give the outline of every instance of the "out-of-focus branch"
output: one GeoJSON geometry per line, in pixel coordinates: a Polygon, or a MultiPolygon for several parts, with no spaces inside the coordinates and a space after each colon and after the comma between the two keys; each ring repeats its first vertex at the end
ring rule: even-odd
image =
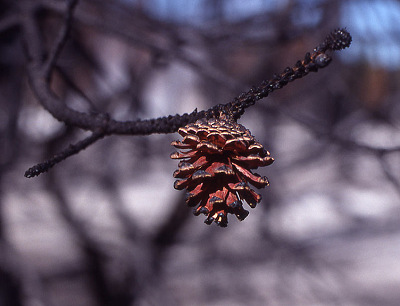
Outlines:
{"type": "Polygon", "coordinates": [[[342,134],[337,133],[333,130],[319,124],[315,123],[315,120],[304,115],[300,115],[299,113],[290,111],[286,106],[280,105],[278,110],[314,134],[317,138],[325,138],[344,147],[348,149],[353,149],[362,150],[366,152],[374,154],[379,156],[395,152],[400,152],[400,146],[386,147],[376,146],[372,146],[358,141],[354,139],[346,138],[342,134]]]}
{"type": "Polygon", "coordinates": [[[17,27],[20,25],[20,19],[18,15],[17,14],[14,14],[7,16],[0,20],[0,33],[1,33],[10,29],[10,28],[17,27]]]}
{"type": "Polygon", "coordinates": [[[133,297],[131,292],[118,292],[113,284],[110,283],[110,279],[107,273],[106,265],[107,257],[106,249],[102,246],[101,242],[87,231],[83,222],[72,212],[68,198],[64,193],[55,176],[49,175],[47,181],[48,190],[52,193],[56,200],[61,215],[75,235],[84,254],[84,262],[88,269],[94,294],[98,302],[98,305],[116,305],[118,300],[119,305],[130,305],[133,297]]]}
{"type": "Polygon", "coordinates": [[[179,196],[175,201],[168,217],[159,227],[153,237],[152,240],[154,247],[153,259],[154,265],[153,265],[155,273],[161,273],[162,263],[164,262],[163,258],[167,250],[171,247],[176,243],[178,234],[179,234],[186,223],[187,219],[190,214],[190,210],[189,210],[181,204],[185,200],[179,196]]]}
{"type": "MultiPolygon", "coordinates": [[[[385,160],[384,156],[380,156],[379,161],[382,169],[388,181],[392,184],[396,191],[399,196],[400,196],[400,182],[393,173],[391,168],[387,161],[385,160]]],[[[398,151],[400,152],[400,148],[398,151]]]]}
{"type": "Polygon", "coordinates": [[[22,306],[39,304],[45,306],[50,306],[52,305],[45,294],[40,277],[21,257],[11,245],[1,240],[0,243],[0,285],[2,290],[7,290],[6,295],[2,294],[0,296],[0,302],[4,305],[11,305],[22,306]],[[9,300],[6,296],[13,299],[9,300]]]}
{"type": "Polygon", "coordinates": [[[82,97],[83,101],[85,101],[90,110],[90,111],[97,112],[99,111],[97,109],[93,102],[74,82],[68,75],[64,70],[64,69],[57,65],[56,67],[55,65],[56,72],[60,75],[62,79],[66,84],[68,86],[76,93],[82,97]]]}
{"type": "Polygon", "coordinates": [[[106,173],[102,173],[100,183],[102,185],[102,189],[106,191],[110,197],[109,201],[113,203],[112,208],[118,220],[123,228],[123,230],[128,239],[133,243],[136,243],[142,239],[143,239],[143,233],[138,226],[133,218],[132,219],[128,212],[124,207],[124,204],[118,192],[116,183],[114,179],[113,173],[108,172],[106,173]]]}
{"type": "Polygon", "coordinates": [[[42,68],[47,78],[49,78],[51,74],[51,71],[54,66],[57,59],[66,42],[70,31],[72,20],[73,13],[75,8],[78,3],[78,0],[68,0],[66,10],[65,16],[65,20],[61,29],[56,39],[42,68]]]}
{"type": "MultiPolygon", "coordinates": [[[[222,86],[231,90],[237,90],[237,88],[244,85],[227,74],[209,65],[204,65],[202,60],[198,58],[183,48],[185,39],[180,33],[181,29],[178,31],[171,25],[160,21],[156,19],[151,19],[143,13],[138,15],[126,8],[130,14],[114,14],[114,10],[107,10],[107,6],[96,6],[96,11],[88,9],[77,9],[74,15],[74,19],[81,24],[92,27],[99,31],[112,35],[128,43],[136,48],[147,50],[156,56],[160,56],[172,60],[176,60],[189,67],[205,78],[210,79],[222,86]],[[150,29],[152,35],[143,35],[143,29],[150,29]],[[135,16],[135,23],[132,25],[132,16],[135,16]],[[99,21],[98,14],[105,16],[99,21]],[[153,36],[157,36],[156,40],[153,36]],[[137,26],[138,23],[142,26],[137,26]]],[[[64,15],[65,7],[63,4],[44,0],[40,0],[45,8],[46,8],[64,15]]],[[[201,37],[202,35],[199,30],[191,29],[193,36],[201,37]]],[[[95,1],[87,1],[90,3],[95,1]]]]}

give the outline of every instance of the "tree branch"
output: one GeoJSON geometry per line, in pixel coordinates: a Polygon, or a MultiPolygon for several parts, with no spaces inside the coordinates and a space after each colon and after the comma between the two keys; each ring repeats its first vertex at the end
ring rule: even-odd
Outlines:
{"type": "Polygon", "coordinates": [[[303,77],[309,74],[309,72],[316,72],[320,69],[326,67],[330,63],[332,59],[330,55],[325,52],[330,51],[342,50],[350,46],[352,38],[347,29],[337,29],[329,34],[324,41],[314,49],[313,53],[306,53],[303,61],[297,61],[294,67],[288,67],[279,75],[275,75],[273,79],[267,81],[263,81],[261,85],[257,87],[254,87],[247,92],[242,94],[224,107],[231,116],[236,119],[240,117],[244,113],[244,109],[253,105],[259,100],[265,98],[272,92],[285,86],[290,82],[303,77]]]}
{"type": "Polygon", "coordinates": [[[47,78],[49,78],[51,74],[51,71],[54,66],[56,61],[66,42],[69,34],[72,22],[72,18],[74,10],[79,0],[68,0],[67,3],[66,13],[65,20],[61,29],[49,53],[49,55],[43,66],[43,71],[47,78]]]}
{"type": "Polygon", "coordinates": [[[83,140],[75,144],[71,144],[68,148],[57,154],[48,160],[42,163],[36,165],[30,168],[25,172],[24,177],[31,178],[39,175],[42,173],[46,172],[55,165],[60,162],[73,155],[74,155],[87,148],[87,147],[105,136],[104,132],[100,131],[99,132],[95,132],[91,135],[83,140]]]}
{"type": "Polygon", "coordinates": [[[189,114],[167,116],[148,120],[120,121],[109,119],[107,115],[100,113],[96,114],[80,112],[70,108],[51,90],[49,82],[50,71],[54,68],[55,62],[65,44],[71,24],[74,10],[78,0],[68,0],[64,24],[49,54],[47,60],[43,61],[43,51],[40,47],[41,43],[40,33],[33,10],[25,9],[28,18],[22,18],[25,44],[30,62],[28,68],[29,79],[31,86],[39,101],[56,119],[68,125],[95,132],[91,136],[75,145],[72,145],[64,151],[45,162],[31,168],[25,173],[25,177],[33,177],[48,170],[57,163],[72,155],[77,153],[104,136],[113,134],[146,135],[157,133],[169,133],[176,132],[179,128],[199,119],[226,116],[237,119],[243,114],[245,109],[255,104],[255,102],[267,96],[275,90],[283,87],[289,83],[306,75],[310,72],[326,67],[331,61],[331,57],[325,52],[344,49],[351,44],[351,35],[344,29],[332,32],[323,43],[317,46],[312,54],[307,53],[303,61],[298,61],[293,68],[286,68],[284,72],[270,80],[262,82],[261,86],[255,87],[226,104],[221,104],[200,112],[196,110],[189,114]]]}

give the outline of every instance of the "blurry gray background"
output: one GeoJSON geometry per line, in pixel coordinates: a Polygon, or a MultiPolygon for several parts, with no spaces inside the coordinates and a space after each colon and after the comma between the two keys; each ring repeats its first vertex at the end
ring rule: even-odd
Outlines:
{"type": "Polygon", "coordinates": [[[218,103],[226,103],[242,92],[292,65],[319,44],[330,31],[345,26],[354,38],[351,47],[334,55],[330,66],[288,85],[250,108],[240,120],[275,158],[275,164],[257,171],[269,178],[271,185],[262,191],[263,200],[242,223],[230,216],[228,228],[204,225],[202,217],[194,217],[184,202],[184,192],[174,190],[172,174],[178,164],[168,156],[173,150],[169,143],[180,135],[109,136],[37,178],[24,179],[24,171],[86,136],[85,132],[58,122],[42,108],[29,87],[26,76],[27,62],[17,21],[24,9],[36,9],[45,42],[51,43],[63,22],[64,0],[1,0],[0,9],[0,305],[86,305],[400,305],[400,73],[400,1],[248,0],[155,0],[117,1],[81,0],[76,8],[70,38],[61,54],[51,87],[71,108],[87,111],[89,99],[96,108],[120,120],[142,119],[206,109],[218,103]]]}

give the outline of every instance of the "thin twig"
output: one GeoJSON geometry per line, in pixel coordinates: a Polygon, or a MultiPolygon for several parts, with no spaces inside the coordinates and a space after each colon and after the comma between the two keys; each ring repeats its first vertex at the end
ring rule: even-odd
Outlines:
{"type": "Polygon", "coordinates": [[[108,281],[108,276],[104,264],[107,253],[106,249],[99,239],[86,230],[83,220],[73,213],[68,197],[66,195],[63,191],[58,181],[54,175],[47,176],[48,189],[54,197],[60,214],[63,219],[69,227],[70,230],[74,233],[83,252],[85,264],[89,270],[90,281],[93,288],[94,294],[98,301],[98,305],[113,305],[113,290],[108,281]]]}
{"type": "Polygon", "coordinates": [[[396,191],[399,196],[400,196],[400,182],[395,176],[390,168],[389,164],[388,163],[381,154],[378,159],[380,163],[382,169],[388,181],[392,184],[396,191]]]}
{"type": "Polygon", "coordinates": [[[257,87],[254,87],[247,92],[242,94],[230,103],[224,106],[224,112],[233,118],[237,119],[244,113],[244,109],[253,105],[259,100],[265,98],[272,92],[285,86],[290,82],[303,77],[309,74],[309,72],[316,72],[320,69],[326,67],[330,63],[332,59],[330,55],[325,52],[330,51],[335,51],[344,49],[350,46],[352,38],[348,31],[345,29],[339,29],[330,33],[323,42],[314,49],[313,53],[306,53],[303,61],[297,61],[294,67],[288,67],[279,75],[275,75],[273,79],[267,81],[263,81],[261,85],[257,87]]]}
{"type": "MultiPolygon", "coordinates": [[[[184,41],[184,38],[168,24],[163,23],[156,19],[146,20],[144,28],[157,31],[155,34],[163,39],[155,39],[150,35],[144,35],[135,27],[133,28],[130,20],[130,16],[121,17],[120,15],[116,16],[110,11],[95,12],[105,17],[100,22],[98,18],[91,10],[77,10],[74,17],[78,22],[117,37],[122,40],[127,42],[136,48],[150,51],[153,55],[161,55],[169,59],[178,61],[189,67],[193,68],[199,75],[212,80],[224,87],[231,90],[235,90],[243,84],[229,75],[218,69],[210,65],[203,65],[202,61],[192,54],[176,44],[176,40],[184,41]],[[163,43],[166,38],[168,43],[163,43]],[[168,29],[169,35],[166,34],[168,29]]],[[[42,3],[49,9],[60,13],[64,13],[65,7],[55,2],[46,2],[42,3]]],[[[137,17],[136,22],[142,22],[137,17]]],[[[197,29],[196,33],[200,32],[197,29]]],[[[201,34],[196,36],[202,36],[201,34]]]]}
{"type": "Polygon", "coordinates": [[[24,177],[31,178],[39,175],[42,173],[46,172],[55,165],[60,162],[71,156],[76,154],[83,150],[98,140],[105,136],[105,132],[94,132],[93,134],[81,141],[75,144],[71,144],[68,148],[57,154],[48,160],[42,163],[36,165],[28,169],[25,173],[24,177]]]}
{"type": "Polygon", "coordinates": [[[360,142],[354,139],[346,138],[340,134],[318,123],[315,119],[310,117],[303,114],[300,115],[298,112],[293,112],[289,111],[287,107],[283,105],[279,105],[279,111],[285,115],[289,117],[300,125],[304,127],[315,135],[315,137],[327,139],[340,145],[345,148],[348,148],[362,150],[366,152],[379,155],[383,155],[396,152],[400,152],[400,146],[386,147],[369,145],[365,143],[360,142]]]}
{"type": "Polygon", "coordinates": [[[49,53],[49,55],[43,66],[45,77],[49,78],[51,74],[51,70],[53,67],[57,59],[67,40],[70,31],[74,9],[79,1],[77,0],[68,0],[67,5],[65,19],[62,27],[49,53]]]}
{"type": "Polygon", "coordinates": [[[52,306],[53,304],[46,295],[42,277],[39,273],[32,268],[30,264],[20,256],[19,252],[10,244],[0,239],[0,273],[2,286],[1,305],[35,305],[52,306]],[[7,291],[5,296],[3,290],[7,291]],[[23,300],[24,304],[21,304],[23,300]]]}
{"type": "Polygon", "coordinates": [[[64,69],[57,65],[55,65],[55,68],[65,83],[74,91],[83,98],[83,99],[87,104],[89,106],[90,110],[95,112],[98,110],[97,109],[95,105],[91,100],[75,83],[70,77],[64,70],[64,69]]]}

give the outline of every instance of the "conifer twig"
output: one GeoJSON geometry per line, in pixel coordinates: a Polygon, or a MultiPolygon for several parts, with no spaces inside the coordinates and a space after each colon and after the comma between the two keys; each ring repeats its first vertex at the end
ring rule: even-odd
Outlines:
{"type": "Polygon", "coordinates": [[[262,82],[260,86],[251,88],[248,92],[243,93],[236,98],[231,102],[223,106],[224,112],[226,113],[235,119],[237,119],[244,113],[244,109],[253,105],[259,100],[265,98],[272,92],[285,86],[290,82],[303,77],[307,75],[311,72],[316,72],[320,69],[326,67],[331,62],[332,58],[326,51],[335,51],[344,49],[350,46],[352,38],[349,32],[345,29],[337,29],[329,34],[322,43],[315,48],[312,53],[306,53],[304,59],[297,61],[294,67],[288,67],[279,75],[275,75],[272,79],[262,82]]]}
{"type": "MultiPolygon", "coordinates": [[[[78,1],[70,0],[67,9],[66,24],[60,33],[52,54],[44,64],[43,69],[36,69],[33,64],[30,71],[31,84],[42,105],[57,119],[75,127],[93,131],[92,135],[76,144],[70,146],[65,150],[50,159],[31,168],[25,172],[25,177],[33,177],[47,171],[56,164],[72,155],[76,154],[104,136],[113,134],[146,135],[157,133],[175,133],[179,128],[202,118],[218,118],[223,115],[236,120],[244,113],[245,109],[253,105],[259,100],[266,97],[272,92],[283,87],[289,83],[327,66],[331,61],[331,56],[326,52],[340,50],[349,47],[352,39],[347,29],[338,29],[329,34],[324,41],[314,49],[312,53],[306,53],[304,59],[296,63],[294,67],[288,67],[280,74],[267,81],[263,81],[260,86],[254,87],[247,92],[243,93],[229,103],[216,105],[207,110],[198,112],[196,108],[192,113],[181,115],[177,114],[153,119],[128,121],[119,121],[111,119],[105,114],[91,114],[79,112],[68,107],[52,94],[48,82],[48,74],[65,42],[72,17],[73,9],[78,1]]],[[[38,59],[33,57],[33,63],[39,64],[38,59]]],[[[27,36],[28,40],[33,38],[27,36]]]]}
{"type": "Polygon", "coordinates": [[[85,149],[90,145],[97,141],[105,136],[104,132],[94,132],[88,137],[78,142],[79,143],[69,145],[66,149],[59,153],[55,155],[51,158],[42,163],[36,165],[30,168],[25,172],[24,177],[31,178],[39,175],[42,173],[46,172],[55,165],[60,162],[71,156],[76,154],[85,149]]]}

